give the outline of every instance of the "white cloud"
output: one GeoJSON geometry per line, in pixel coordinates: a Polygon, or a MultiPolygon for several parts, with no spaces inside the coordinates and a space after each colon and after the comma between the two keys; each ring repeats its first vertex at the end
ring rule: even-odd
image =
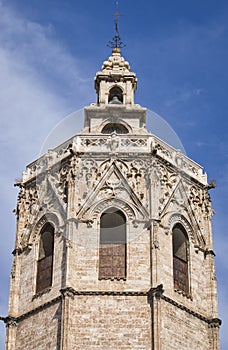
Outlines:
{"type": "Polygon", "coordinates": [[[167,107],[171,107],[174,105],[178,105],[181,103],[185,104],[185,103],[189,102],[189,100],[196,98],[201,95],[204,91],[204,89],[200,88],[196,88],[192,89],[184,87],[181,87],[179,90],[174,92],[173,97],[170,98],[165,101],[167,107]]]}
{"type": "MultiPolygon", "coordinates": [[[[0,156],[1,167],[0,190],[1,223],[0,272],[1,289],[0,300],[0,315],[6,315],[7,311],[8,286],[11,263],[11,253],[14,244],[16,223],[12,210],[15,206],[17,190],[12,186],[15,178],[20,176],[26,164],[38,156],[43,142],[50,131],[62,117],[72,109],[73,103],[77,109],[91,100],[91,93],[87,85],[87,80],[81,73],[80,64],[54,36],[54,29],[50,27],[44,27],[40,24],[29,21],[18,14],[0,1],[0,127],[1,131],[0,138],[1,151],[0,156]],[[71,95],[64,91],[72,91],[71,95]]],[[[0,321],[0,348],[4,348],[4,325],[0,321]]]]}

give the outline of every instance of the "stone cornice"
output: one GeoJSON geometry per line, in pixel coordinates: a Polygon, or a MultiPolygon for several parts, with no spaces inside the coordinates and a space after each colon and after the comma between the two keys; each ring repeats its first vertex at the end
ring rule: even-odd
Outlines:
{"type": "MultiPolygon", "coordinates": [[[[199,184],[204,187],[208,187],[206,175],[203,172],[203,168],[185,155],[152,134],[147,134],[130,135],[132,134],[122,135],[123,134],[117,135],[118,140],[119,140],[116,152],[118,152],[118,158],[124,157],[130,153],[135,155],[139,154],[149,156],[152,150],[156,154],[156,157],[166,164],[170,166],[187,178],[191,178],[194,182],[199,184]]],[[[67,162],[75,152],[75,146],[77,149],[77,154],[86,155],[86,158],[90,154],[96,157],[96,155],[101,155],[101,149],[100,144],[104,148],[102,152],[102,157],[108,155],[110,150],[109,151],[110,136],[99,133],[100,134],[90,134],[82,133],[74,137],[73,137],[43,156],[27,166],[26,171],[23,176],[23,185],[31,181],[35,181],[36,176],[41,176],[47,171],[57,166],[63,162],[67,162]],[[75,144],[77,138],[78,145],[75,144]]]]}
{"type": "Polygon", "coordinates": [[[156,287],[151,288],[147,291],[91,291],[78,291],[71,287],[67,287],[60,290],[60,295],[57,297],[18,317],[14,317],[10,315],[6,317],[0,316],[0,320],[2,320],[8,326],[17,326],[19,322],[20,322],[35,314],[40,312],[45,309],[55,304],[68,297],[74,300],[74,297],[81,296],[130,296],[137,297],[141,296],[146,297],[150,300],[155,296],[156,301],[164,300],[166,302],[182,310],[208,324],[209,328],[219,328],[222,323],[221,319],[215,318],[208,318],[192,310],[168,297],[164,295],[164,291],[162,283],[156,287]]]}
{"type": "Polygon", "coordinates": [[[210,327],[214,328],[215,327],[219,327],[222,323],[222,321],[220,319],[216,318],[208,318],[194,311],[179,303],[164,295],[161,295],[161,299],[178,308],[199,319],[207,323],[210,327]]]}
{"type": "Polygon", "coordinates": [[[69,297],[76,296],[148,296],[148,292],[146,291],[98,291],[77,291],[70,287],[66,287],[68,288],[63,289],[60,291],[62,295],[67,296],[71,296],[69,297]]]}
{"type": "Polygon", "coordinates": [[[10,315],[9,315],[6,317],[0,317],[0,320],[4,321],[7,327],[8,326],[17,326],[18,323],[39,312],[61,301],[61,297],[59,294],[59,296],[53,299],[48,302],[41,305],[34,309],[29,311],[29,312],[23,314],[18,317],[14,317],[10,315]]]}

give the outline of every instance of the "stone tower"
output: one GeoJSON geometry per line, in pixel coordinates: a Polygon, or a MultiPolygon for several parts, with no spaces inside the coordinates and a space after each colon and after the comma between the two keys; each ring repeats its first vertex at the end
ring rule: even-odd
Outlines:
{"type": "Polygon", "coordinates": [[[219,350],[219,321],[217,313],[217,297],[211,225],[212,208],[208,191],[210,187],[202,167],[146,130],[146,109],[134,103],[134,95],[137,85],[136,75],[130,69],[129,63],[122,57],[119,48],[115,47],[111,55],[95,78],[95,86],[98,102],[84,109],[84,130],[27,166],[22,178],[16,211],[17,219],[17,231],[11,279],[8,316],[4,318],[7,327],[6,350],[67,350],[84,349],[111,350],[115,349],[150,350],[219,350]]]}

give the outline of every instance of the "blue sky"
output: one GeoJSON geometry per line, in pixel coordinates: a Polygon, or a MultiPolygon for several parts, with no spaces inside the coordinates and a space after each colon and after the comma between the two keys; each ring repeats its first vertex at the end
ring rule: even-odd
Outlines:
{"type": "MultiPolygon", "coordinates": [[[[16,222],[11,210],[16,206],[17,189],[13,187],[14,180],[20,177],[25,165],[38,157],[44,141],[49,133],[65,116],[97,100],[93,86],[93,77],[110,54],[110,50],[106,44],[114,34],[114,0],[80,1],[64,0],[0,0],[0,121],[1,133],[0,137],[1,151],[0,199],[1,203],[0,290],[0,315],[7,315],[8,286],[11,263],[11,254],[14,244],[16,222]]],[[[213,220],[214,246],[216,259],[219,299],[219,315],[223,320],[221,331],[221,349],[228,349],[228,335],[226,331],[228,322],[228,253],[227,229],[228,225],[227,205],[228,201],[228,98],[227,94],[228,88],[228,5],[228,1],[202,0],[167,0],[141,1],[119,0],[120,14],[120,32],[122,39],[127,45],[122,51],[123,56],[129,61],[138,78],[138,89],[136,95],[136,102],[161,115],[173,128],[181,140],[188,156],[205,167],[209,179],[216,178],[217,188],[211,192],[215,214],[213,220]]],[[[0,348],[4,347],[4,326],[0,323],[0,348]]]]}

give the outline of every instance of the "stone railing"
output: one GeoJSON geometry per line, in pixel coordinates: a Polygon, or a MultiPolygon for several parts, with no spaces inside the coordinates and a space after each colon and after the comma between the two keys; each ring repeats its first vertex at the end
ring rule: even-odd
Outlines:
{"type": "Polygon", "coordinates": [[[26,182],[61,162],[66,158],[74,154],[87,153],[91,153],[95,156],[107,153],[108,155],[113,154],[120,156],[124,154],[137,154],[140,158],[140,154],[151,154],[152,156],[158,156],[175,167],[178,172],[183,172],[202,183],[206,185],[207,181],[207,177],[204,173],[202,167],[190,159],[179,150],[176,149],[166,143],[155,136],[150,134],[144,135],[116,134],[114,133],[110,135],[88,135],[90,134],[82,135],[84,134],[78,135],[68,140],[56,148],[50,150],[45,154],[27,166],[26,170],[23,174],[23,182],[26,182]]]}

